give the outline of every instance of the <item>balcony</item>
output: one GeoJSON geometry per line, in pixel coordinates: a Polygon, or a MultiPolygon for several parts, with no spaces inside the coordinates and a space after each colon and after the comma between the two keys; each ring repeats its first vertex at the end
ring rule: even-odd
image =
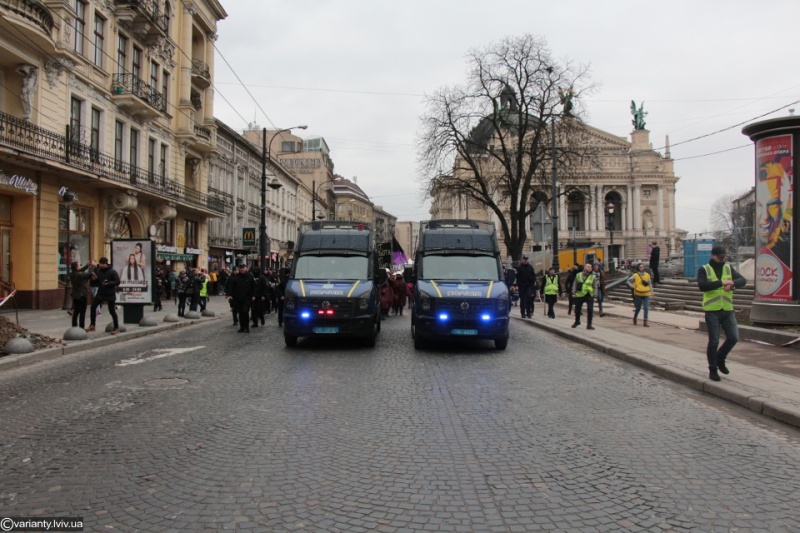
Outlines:
{"type": "Polygon", "coordinates": [[[192,189],[187,188],[163,175],[134,166],[102,153],[81,142],[71,141],[67,137],[36,126],[16,117],[0,112],[0,145],[8,146],[40,158],[67,165],[81,172],[95,174],[101,178],[117,182],[151,194],[157,197],[171,200],[216,214],[225,214],[225,199],[216,198],[192,189]]]}
{"type": "Polygon", "coordinates": [[[166,112],[166,99],[164,95],[139,78],[129,74],[114,74],[112,81],[112,99],[116,105],[132,114],[145,120],[149,120],[166,112]]]}
{"type": "Polygon", "coordinates": [[[52,37],[54,25],[54,19],[48,8],[42,2],[35,0],[0,0],[0,9],[21,18],[39,28],[48,37],[52,37]]]}
{"type": "Polygon", "coordinates": [[[204,127],[196,125],[191,125],[189,131],[185,128],[180,129],[176,134],[176,140],[188,148],[202,154],[206,154],[215,150],[216,146],[216,136],[214,131],[204,127]]]}
{"type": "Polygon", "coordinates": [[[117,7],[116,14],[118,18],[128,23],[131,29],[136,36],[144,40],[161,37],[168,37],[169,23],[169,17],[164,14],[159,8],[159,4],[154,0],[114,0],[117,7]]]}
{"type": "Polygon", "coordinates": [[[191,73],[192,81],[199,89],[206,89],[211,85],[210,70],[209,66],[201,60],[196,59],[192,61],[191,73]]]}

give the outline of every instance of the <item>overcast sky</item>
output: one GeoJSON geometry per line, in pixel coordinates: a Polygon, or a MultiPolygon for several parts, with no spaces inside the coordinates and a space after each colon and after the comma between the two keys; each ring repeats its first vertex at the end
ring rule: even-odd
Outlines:
{"type": "Polygon", "coordinates": [[[308,123],[309,130],[296,132],[302,137],[323,136],[331,149],[336,173],[356,181],[374,202],[404,221],[430,218],[419,192],[415,142],[424,108],[424,95],[466,79],[466,52],[506,37],[529,33],[545,37],[555,57],[591,66],[591,78],[600,88],[584,102],[586,123],[627,139],[632,131],[630,101],[644,102],[653,147],[659,149],[669,135],[678,183],[677,225],[691,233],[709,230],[709,205],[722,194],[745,192],[753,185],[753,148],[738,125],[777,109],[764,118],[784,117],[800,98],[800,77],[793,66],[799,43],[792,27],[800,18],[800,3],[796,0],[745,1],[675,0],[668,2],[575,0],[571,1],[493,0],[406,0],[402,3],[374,0],[221,0],[229,18],[219,22],[215,71],[215,115],[239,132],[254,120],[260,127],[281,128],[308,123]],[[731,129],[701,139],[679,144],[727,128],[731,129]]]}

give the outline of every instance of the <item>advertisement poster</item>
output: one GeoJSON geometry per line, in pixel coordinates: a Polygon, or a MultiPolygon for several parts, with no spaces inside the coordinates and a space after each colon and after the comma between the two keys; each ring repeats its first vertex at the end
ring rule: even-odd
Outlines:
{"type": "Polygon", "coordinates": [[[793,290],[792,282],[793,272],[792,244],[793,204],[793,170],[792,135],[781,135],[762,139],[756,142],[756,238],[757,250],[755,284],[756,298],[760,300],[791,301],[793,290]]]}
{"type": "Polygon", "coordinates": [[[145,239],[118,239],[111,242],[111,266],[118,272],[120,279],[117,295],[117,302],[121,304],[150,304],[153,300],[152,288],[153,274],[153,263],[155,256],[155,247],[152,241],[145,239]]]}

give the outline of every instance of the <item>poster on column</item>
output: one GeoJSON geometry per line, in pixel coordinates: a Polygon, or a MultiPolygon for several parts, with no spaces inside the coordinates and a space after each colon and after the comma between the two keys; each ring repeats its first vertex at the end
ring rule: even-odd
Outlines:
{"type": "Polygon", "coordinates": [[[117,294],[117,302],[123,304],[150,304],[153,300],[152,286],[153,274],[153,262],[155,255],[155,242],[145,239],[118,239],[111,242],[111,265],[118,273],[120,277],[120,283],[117,294]]]}
{"type": "Polygon", "coordinates": [[[793,135],[780,135],[762,139],[756,142],[756,226],[757,248],[755,284],[756,298],[762,300],[791,301],[793,290],[792,284],[793,270],[792,244],[793,204],[793,135]]]}

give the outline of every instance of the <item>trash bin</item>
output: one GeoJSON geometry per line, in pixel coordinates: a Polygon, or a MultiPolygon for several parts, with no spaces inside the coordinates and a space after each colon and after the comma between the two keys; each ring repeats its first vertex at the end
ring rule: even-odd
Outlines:
{"type": "Polygon", "coordinates": [[[123,310],[123,323],[128,324],[137,324],[143,319],[144,315],[144,304],[122,304],[123,310]]]}

